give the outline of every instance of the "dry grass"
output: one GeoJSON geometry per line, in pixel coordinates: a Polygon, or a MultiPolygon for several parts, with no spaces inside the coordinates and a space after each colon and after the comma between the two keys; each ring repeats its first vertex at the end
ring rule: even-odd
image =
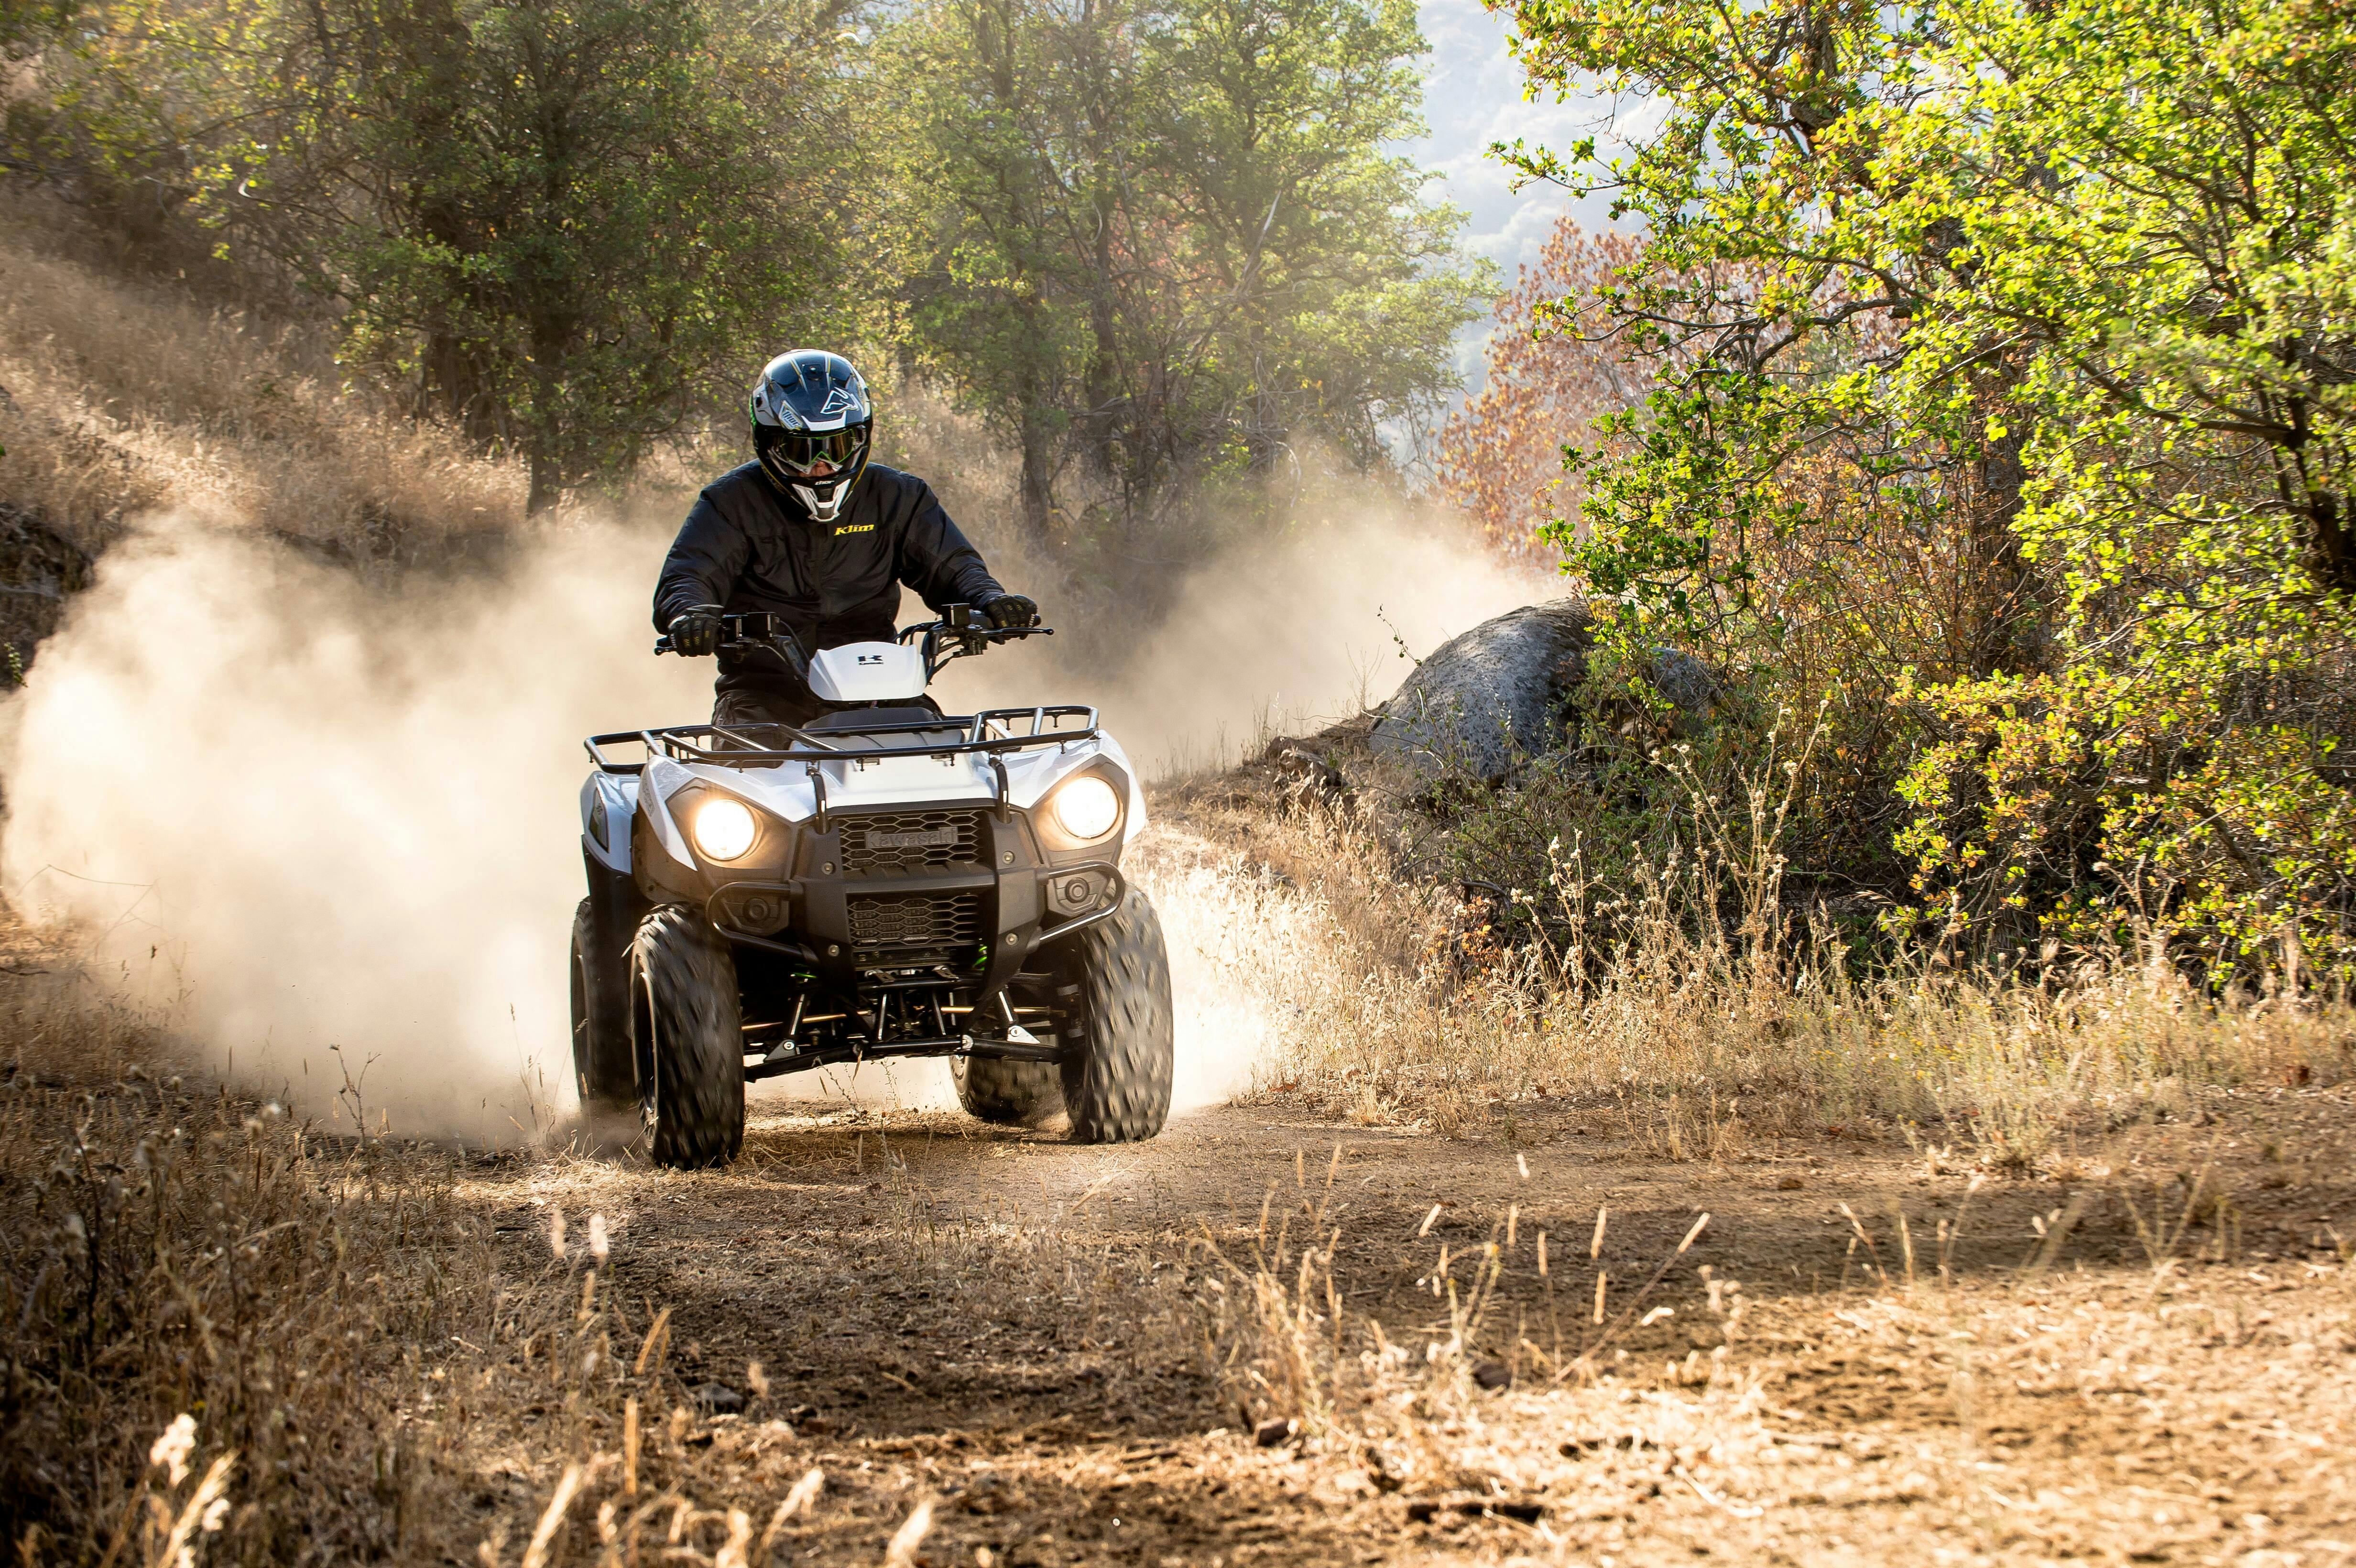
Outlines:
{"type": "Polygon", "coordinates": [[[1697,823],[1704,852],[1597,887],[1562,856],[1535,946],[1499,944],[1489,908],[1461,903],[1407,874],[1394,805],[1353,771],[1354,798],[1299,765],[1268,762],[1183,789],[1172,817],[1199,836],[1204,889],[1228,913],[1238,983],[1282,996],[1258,1104],[1468,1138],[1465,1165],[1506,1162],[1505,1176],[1415,1189],[1406,1221],[1353,1201],[1342,1148],[1250,1222],[1207,1232],[1202,1247],[1224,1275],[1199,1301],[1228,1390],[1330,1503],[1377,1521],[1404,1509],[1416,1550],[1440,1560],[1525,1550],[1539,1560],[1833,1562],[2337,1561],[2356,1521],[2356,1471],[2346,1460],[2356,1340],[2348,1328],[2354,1247],[2338,1221],[2355,1017],[2336,1001],[2211,997],[2131,957],[1958,975],[1934,964],[1859,977],[1826,923],[1787,932],[1771,837],[1697,823]],[[1541,1159],[1622,1187],[1575,1218],[1530,1168],[1541,1159]],[[1333,956],[1321,986],[1301,983],[1301,958],[1322,942],[1333,956]],[[1635,1202],[1650,1229],[1632,1238],[1619,1202],[1635,1202]],[[1683,1168],[1666,1191],[1640,1171],[1683,1168]]]}
{"type": "MultiPolygon", "coordinates": [[[[878,1475],[823,1481],[822,1419],[798,1438],[755,1360],[720,1360],[708,1316],[690,1340],[669,1304],[624,1285],[631,1252],[673,1214],[698,1233],[728,1184],[814,1175],[755,1155],[739,1171],[695,1178],[563,1152],[471,1158],[434,1147],[326,1133],[367,1117],[350,1084],[331,1106],[291,1107],[241,1096],[177,1061],[158,1010],[100,986],[53,947],[19,936],[0,983],[0,1032],[13,1054],[0,1072],[0,1533],[21,1563],[171,1564],[189,1547],[211,1561],[523,1563],[661,1560],[738,1565],[830,1542],[862,1555],[882,1513],[905,1532],[909,1501],[878,1475]],[[717,1375],[751,1411],[716,1416],[698,1391],[717,1375]]],[[[1176,1301],[1137,1252],[1075,1246],[1059,1224],[944,1211],[885,1137],[851,1133],[839,1157],[885,1204],[884,1222],[854,1247],[817,1247],[798,1277],[811,1303],[939,1297],[987,1320],[1047,1313],[1077,1347],[1115,1342],[1154,1370],[1187,1357],[1176,1301]]],[[[898,1364],[882,1324],[845,1369],[862,1377],[898,1364]]],[[[733,1308],[743,1282],[721,1282],[733,1308]]]]}
{"type": "Polygon", "coordinates": [[[1309,1438],[1310,1464],[1344,1498],[1401,1494],[1423,1551],[1440,1558],[1487,1540],[1541,1554],[1613,1552],[1622,1563],[1733,1562],[2329,1562],[2356,1517],[2356,1478],[2345,1459],[2356,1395],[2344,1276],[2325,1280],[2288,1302],[2246,1282],[2210,1279],[2153,1296],[2075,1277],[2041,1285],[1873,1295],[1753,1312],[1707,1314],[1692,1331],[1715,1348],[1569,1381],[1526,1373],[1502,1392],[1484,1392],[1445,1340],[1398,1346],[1369,1323],[1352,1326],[1323,1400],[1347,1414],[1309,1438]],[[1877,1410],[1797,1408],[1868,1368],[1896,1400],[1877,1410]]]}
{"type": "Polygon", "coordinates": [[[1933,1157],[1905,1186],[1859,1169],[1827,1237],[1793,1246],[1785,1221],[1740,1191],[1688,1186],[1699,1211],[1633,1240],[1617,1208],[1568,1216],[1552,1184],[1466,1174],[1402,1242],[1391,1216],[1354,1206],[1345,1145],[1270,1200],[1294,1220],[1231,1225],[1203,1243],[1228,1276],[1203,1296],[1203,1317],[1232,1390],[1323,1498],[1376,1527],[1404,1513],[1419,1559],[1487,1561],[1520,1550],[1541,1561],[1821,1563],[2338,1562],[2355,1526],[2356,1246],[2313,1212],[2345,1201],[2346,1095],[2305,1091],[2238,1109],[2235,1136],[2178,1125],[2117,1137],[2071,1192],[1951,1170],[1933,1157]],[[1777,1276],[1847,1233],[1841,1276],[1783,1286],[1777,1276]],[[1413,1271],[1413,1290],[1367,1291],[1368,1281],[1413,1271]]]}
{"type": "MultiPolygon", "coordinates": [[[[152,1021],[59,975],[13,974],[5,1025],[19,1053],[0,1108],[6,1371],[5,1527],[25,1562],[169,1561],[177,1530],[209,1561],[393,1560],[511,1564],[948,1562],[1085,1563],[1166,1556],[1347,1563],[1370,1546],[1438,1561],[1608,1552],[1620,1560],[1924,1561],[1958,1550],[2031,1561],[2072,1551],[2255,1548],[2315,1537],[2353,1505],[2343,1413],[2353,1408],[2346,1250],[2324,1225],[2274,1240],[2345,1167],[2344,1117],[2317,1088],[2237,1151],[2183,1122],[2125,1129],[2061,1184],[1989,1179],[1926,1147],[1842,1180],[1849,1212],[1812,1243],[1841,1273],[1779,1289],[1783,1242],[1742,1253],[1763,1219],[1721,1173],[1689,1166],[1665,1211],[1597,1214],[1558,1128],[1531,1128],[1530,1153],[1385,1134],[1381,1145],[1443,1184],[1371,1199],[1374,1148],[1287,1154],[1276,1186],[1220,1216],[1252,1168],[1212,1164],[1164,1196],[1155,1177],[1202,1159],[1182,1132],[1137,1151],[1064,1150],[939,1120],[830,1113],[758,1123],[736,1170],[676,1174],[562,1151],[482,1163],[404,1146],[322,1137],[301,1118],[174,1078],[152,1021]],[[743,1415],[711,1415],[695,1394],[711,1379],[748,1397],[743,1415]],[[150,1460],[184,1413],[189,1451],[150,1460]],[[208,1476],[229,1504],[206,1537],[208,1476]]],[[[1304,892],[1262,866],[1226,893],[1238,984],[1316,950],[1304,892]]],[[[1207,897],[1241,865],[1203,848],[1193,869],[1207,897]]],[[[1314,998],[1294,974],[1271,1012],[1314,998]]]]}
{"type": "Polygon", "coordinates": [[[1267,764],[1177,792],[1175,819],[1200,836],[1203,875],[1187,897],[1218,906],[1236,989],[1268,998],[1273,1054],[1261,1078],[1368,1123],[1419,1119],[1451,1136],[1510,1123],[1518,1104],[1566,1100],[1610,1104],[1651,1151],[1676,1160],[1727,1158],[1749,1137],[1839,1128],[1921,1136],[1995,1169],[2032,1170],[2058,1157],[2074,1138],[2137,1122],[2195,1115],[2213,1092],[2255,1085],[2340,1083],[2356,1067],[2356,1010],[2338,1000],[2207,997],[2163,968],[2095,956],[2066,968],[1954,971],[1926,962],[1861,975],[1829,923],[1790,930],[1802,907],[1782,897],[1773,799],[1754,796],[1748,823],[1714,821],[1697,811],[1692,850],[1603,884],[1585,874],[1575,846],[1558,857],[1552,886],[1508,895],[1544,909],[1550,937],[1516,948],[1492,930],[1502,910],[1429,885],[1404,862],[1395,813],[1371,785],[1349,800],[1300,788],[1300,769],[1267,764]]]}
{"type": "Polygon", "coordinates": [[[525,481],[518,465],[477,459],[442,433],[369,406],[316,348],[316,326],[197,304],[182,291],[117,278],[77,258],[69,243],[72,217],[44,198],[16,191],[0,198],[0,497],[40,511],[93,548],[127,517],[177,507],[221,525],[263,519],[281,535],[354,561],[434,560],[520,520],[525,481]]]}
{"type": "Polygon", "coordinates": [[[170,1562],[185,1541],[183,1513],[241,1560],[295,1561],[381,1555],[435,1537],[455,1482],[450,1455],[469,1439],[466,1391],[480,1403],[530,1355],[514,1349],[516,1325],[561,1321],[571,1282],[507,1278],[491,1253],[488,1231],[455,1202],[446,1158],[320,1136],[277,1104],[257,1104],[177,1067],[170,1046],[140,1010],[97,992],[53,952],[59,972],[8,979],[5,1032],[13,1053],[0,1093],[0,1170],[6,1171],[0,1318],[7,1399],[0,1418],[0,1525],[25,1562],[170,1562]],[[192,1418],[178,1460],[151,1463],[153,1445],[183,1417],[192,1418]],[[232,1508],[209,1513],[195,1493],[225,1484],[232,1508]]]}

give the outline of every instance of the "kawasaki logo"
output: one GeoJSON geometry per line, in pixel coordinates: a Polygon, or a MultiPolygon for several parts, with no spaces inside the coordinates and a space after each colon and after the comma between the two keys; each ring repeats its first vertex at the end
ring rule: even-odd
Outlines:
{"type": "Polygon", "coordinates": [[[959,835],[952,826],[934,829],[899,832],[870,829],[865,835],[865,847],[871,850],[930,848],[950,848],[958,845],[959,835]]]}

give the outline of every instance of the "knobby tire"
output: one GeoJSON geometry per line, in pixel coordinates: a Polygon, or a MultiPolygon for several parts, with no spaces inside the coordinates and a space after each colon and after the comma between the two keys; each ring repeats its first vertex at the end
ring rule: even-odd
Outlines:
{"type": "Polygon", "coordinates": [[[633,944],[631,968],[633,1048],[640,1077],[640,1104],[653,1160],[666,1167],[689,1168],[725,1165],[741,1151],[744,1120],[744,1090],[739,991],[732,951],[699,910],[685,904],[658,906],[642,920],[633,944]]]}
{"type": "Polygon", "coordinates": [[[1073,1142],[1118,1143],[1149,1139],[1162,1130],[1171,1104],[1174,1063],[1174,1023],[1166,946],[1158,916],[1142,891],[1130,889],[1115,914],[1058,944],[1055,966],[1058,1004],[1066,1010],[1061,1080],[1073,1142]]]}

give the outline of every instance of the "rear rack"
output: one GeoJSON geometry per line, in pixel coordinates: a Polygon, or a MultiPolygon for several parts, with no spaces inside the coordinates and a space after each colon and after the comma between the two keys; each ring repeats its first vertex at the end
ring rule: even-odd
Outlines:
{"type": "Polygon", "coordinates": [[[793,763],[869,761],[895,757],[942,757],[971,753],[996,753],[1089,741],[1099,734],[1097,709],[1084,704],[988,709],[965,718],[948,716],[856,729],[813,731],[785,724],[687,725],[594,735],[584,740],[584,748],[599,770],[609,774],[637,775],[647,763],[618,761],[605,754],[605,746],[637,743],[653,758],[745,769],[773,767],[793,763]],[[908,734],[911,742],[897,746],[874,744],[876,738],[908,734]],[[1076,718],[1083,721],[1074,729],[1049,729],[1050,722],[1076,718]],[[964,737],[952,742],[937,737],[952,728],[964,737]],[[763,742],[782,736],[793,742],[781,748],[763,742]],[[857,745],[834,744],[836,739],[870,742],[857,745]],[[1014,727],[1027,721],[1028,731],[1016,734],[1014,727]]]}

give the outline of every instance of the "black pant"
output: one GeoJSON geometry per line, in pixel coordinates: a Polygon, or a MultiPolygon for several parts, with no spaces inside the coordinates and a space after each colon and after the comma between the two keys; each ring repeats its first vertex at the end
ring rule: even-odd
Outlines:
{"type": "MultiPolygon", "coordinates": [[[[844,710],[808,694],[761,688],[738,688],[717,693],[712,721],[715,726],[741,730],[748,726],[784,724],[802,728],[828,714],[844,710]]],[[[938,715],[940,707],[928,695],[913,699],[902,706],[872,709],[877,722],[922,721],[927,714],[938,715]]],[[[787,737],[753,731],[747,736],[763,749],[786,750],[793,744],[787,737]]],[[[859,705],[850,706],[860,712],[872,711],[859,705]]]]}
{"type": "MultiPolygon", "coordinates": [[[[756,688],[739,688],[717,693],[712,720],[714,725],[729,728],[778,724],[803,727],[826,710],[826,706],[812,695],[756,688]]],[[[777,738],[777,743],[768,749],[784,749],[782,738],[777,738]]],[[[768,740],[756,734],[755,740],[768,740]]]]}

